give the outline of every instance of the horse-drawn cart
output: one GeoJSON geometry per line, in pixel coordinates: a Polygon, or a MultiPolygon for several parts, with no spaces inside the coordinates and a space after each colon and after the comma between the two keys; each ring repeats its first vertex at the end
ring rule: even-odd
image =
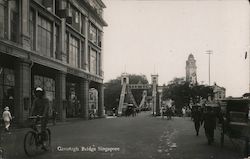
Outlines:
{"type": "Polygon", "coordinates": [[[224,139],[225,135],[229,137],[231,139],[238,139],[244,142],[244,155],[248,157],[248,153],[249,131],[249,127],[248,118],[249,106],[250,100],[248,99],[244,99],[240,98],[238,99],[226,99],[221,101],[221,117],[222,121],[221,134],[221,145],[223,148],[224,144],[224,139]]]}

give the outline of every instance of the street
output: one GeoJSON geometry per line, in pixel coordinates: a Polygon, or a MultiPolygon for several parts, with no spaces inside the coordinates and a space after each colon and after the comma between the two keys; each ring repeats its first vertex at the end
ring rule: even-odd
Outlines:
{"type": "MultiPolygon", "coordinates": [[[[225,148],[220,148],[218,127],[215,136],[215,143],[212,145],[208,145],[205,137],[203,128],[201,128],[200,136],[196,136],[193,123],[189,117],[175,117],[171,120],[163,119],[159,117],[152,117],[149,112],[143,112],[135,117],[125,117],[100,119],[84,121],[81,120],[59,123],[55,126],[51,126],[52,136],[52,150],[46,153],[42,152],[37,154],[35,158],[40,159],[49,159],[47,158],[60,159],[76,158],[83,159],[107,159],[111,158],[134,159],[140,158],[147,159],[172,159],[209,159],[213,158],[218,159],[226,158],[228,159],[243,158],[239,149],[236,148],[226,137],[225,148]]],[[[24,134],[29,130],[27,129],[18,129],[9,134],[5,133],[2,135],[3,139],[3,146],[6,152],[6,157],[9,159],[20,158],[29,158],[24,154],[23,145],[24,134]]]]}

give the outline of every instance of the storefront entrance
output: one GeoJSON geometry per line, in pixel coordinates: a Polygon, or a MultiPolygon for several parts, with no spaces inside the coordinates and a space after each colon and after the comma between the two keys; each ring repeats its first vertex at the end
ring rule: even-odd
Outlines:
{"type": "Polygon", "coordinates": [[[44,89],[45,91],[45,95],[49,100],[49,114],[51,117],[53,109],[55,108],[54,103],[55,105],[55,80],[51,78],[38,75],[34,75],[34,88],[40,87],[44,89]]]}
{"type": "Polygon", "coordinates": [[[80,105],[79,88],[79,84],[77,83],[67,82],[66,85],[66,95],[67,103],[66,112],[66,116],[67,118],[78,117],[80,116],[80,109],[81,109],[80,105]]]}
{"type": "Polygon", "coordinates": [[[4,109],[7,105],[10,109],[10,111],[13,115],[14,113],[14,93],[15,79],[14,70],[12,69],[1,67],[0,68],[0,112],[3,112],[4,109]]]}

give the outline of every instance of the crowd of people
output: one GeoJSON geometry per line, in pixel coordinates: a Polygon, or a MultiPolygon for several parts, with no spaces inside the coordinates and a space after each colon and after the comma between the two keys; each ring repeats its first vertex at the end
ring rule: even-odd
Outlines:
{"type": "Polygon", "coordinates": [[[131,116],[135,117],[135,115],[136,117],[139,112],[140,111],[139,108],[138,108],[134,106],[128,106],[126,110],[125,111],[125,115],[126,117],[131,116]]]}
{"type": "Polygon", "coordinates": [[[192,111],[191,116],[192,120],[193,120],[196,133],[197,137],[199,135],[199,131],[201,126],[203,125],[205,132],[205,136],[206,134],[207,141],[209,145],[213,143],[214,141],[214,131],[216,128],[216,122],[218,117],[219,121],[222,119],[221,113],[220,112],[216,112],[212,107],[208,106],[203,108],[198,106],[194,106],[196,107],[192,107],[192,111]]]}
{"type": "Polygon", "coordinates": [[[173,106],[171,107],[168,106],[166,107],[161,106],[160,112],[163,119],[165,115],[169,121],[173,116],[191,117],[194,123],[195,133],[196,131],[196,136],[199,136],[199,131],[201,126],[203,126],[205,131],[205,136],[206,134],[207,140],[209,145],[213,143],[214,141],[214,131],[216,128],[216,122],[218,118],[221,123],[222,117],[220,111],[214,110],[213,107],[207,106],[202,106],[204,107],[198,106],[193,106],[192,109],[191,109],[184,107],[178,112],[173,106]]]}

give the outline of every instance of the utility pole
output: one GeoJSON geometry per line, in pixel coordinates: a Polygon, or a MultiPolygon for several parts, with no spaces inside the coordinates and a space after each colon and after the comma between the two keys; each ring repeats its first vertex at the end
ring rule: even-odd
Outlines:
{"type": "Polygon", "coordinates": [[[214,52],[211,50],[207,50],[206,53],[207,54],[209,55],[209,72],[208,70],[209,74],[209,87],[210,85],[210,55],[214,52]]]}

